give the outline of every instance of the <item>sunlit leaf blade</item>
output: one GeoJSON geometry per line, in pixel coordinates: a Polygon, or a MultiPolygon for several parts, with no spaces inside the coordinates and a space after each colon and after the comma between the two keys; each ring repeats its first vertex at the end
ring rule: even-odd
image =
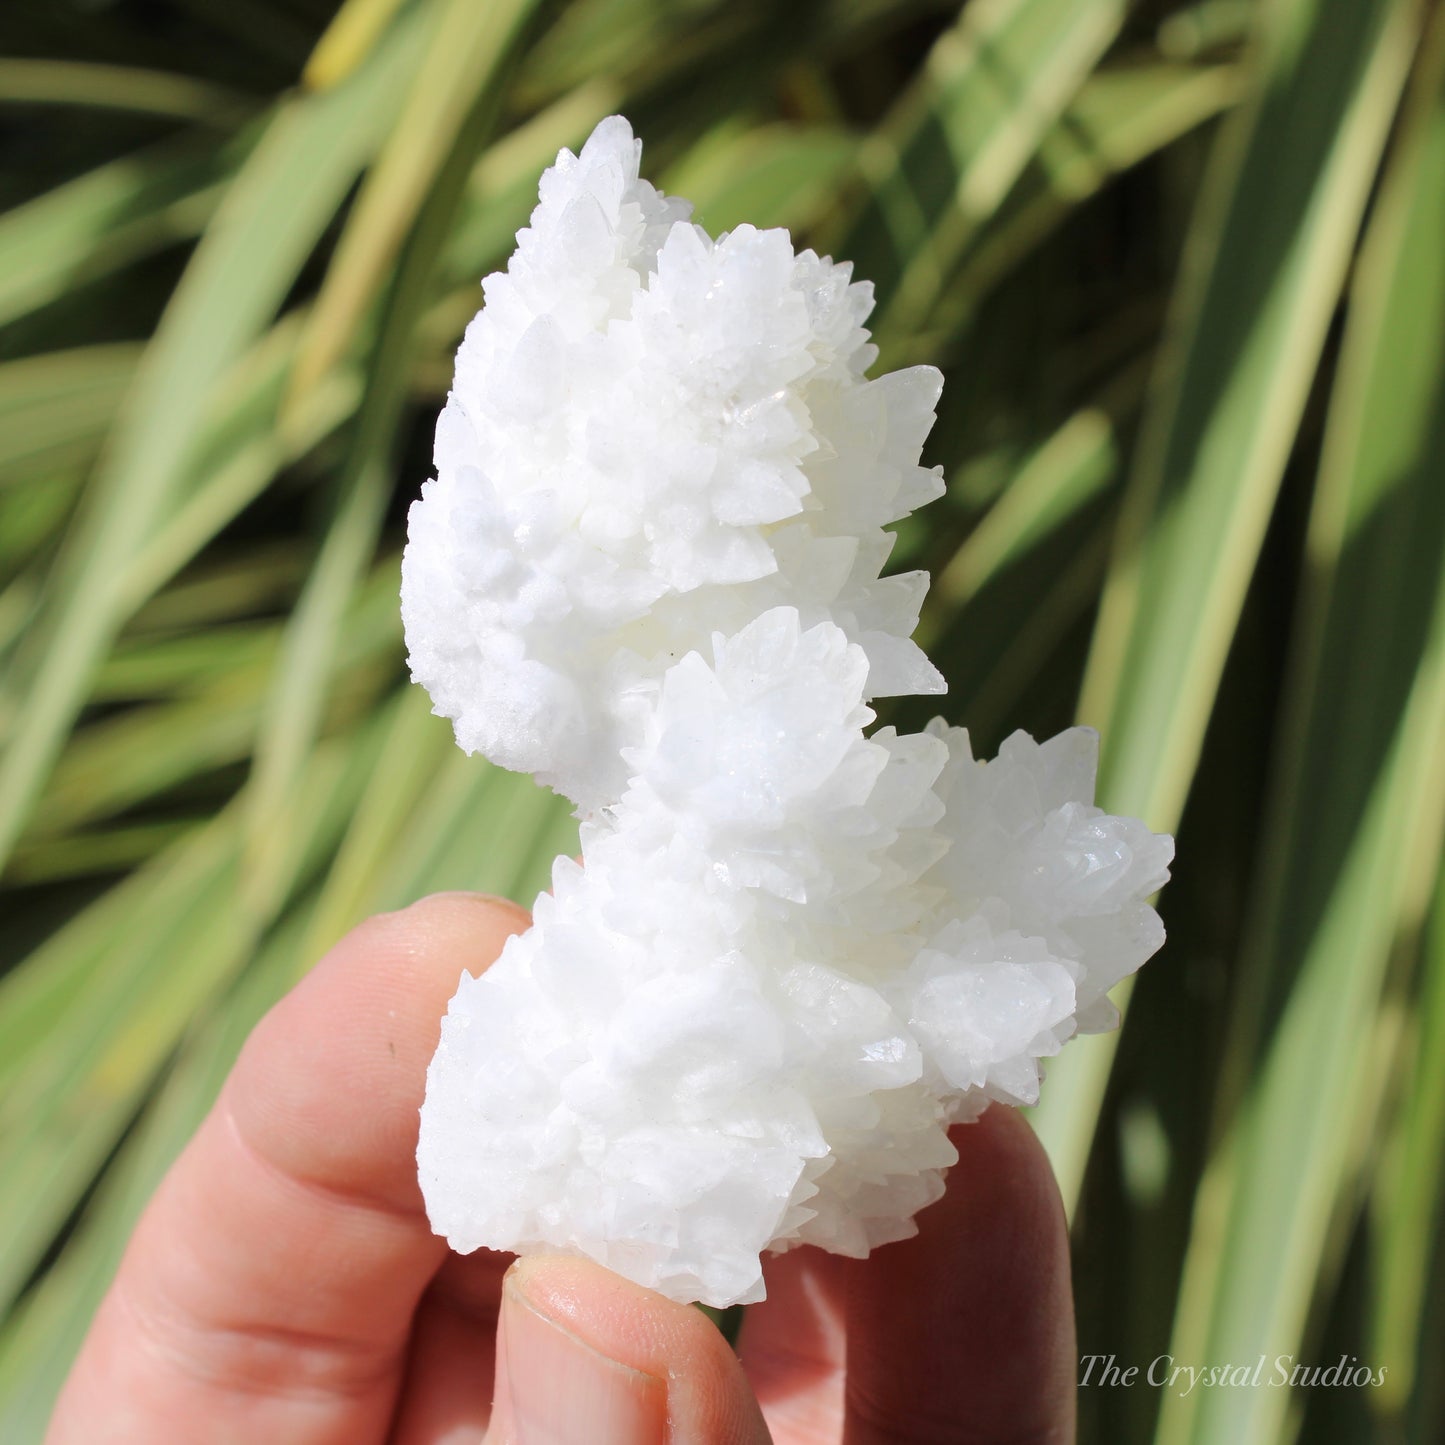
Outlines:
{"type": "Polygon", "coordinates": [[[596,123],[622,106],[622,91],[615,81],[600,75],[566,94],[487,146],[471,172],[454,227],[441,259],[440,270],[449,282],[463,285],[461,323],[465,323],[480,306],[479,282],[484,268],[502,261],[537,201],[537,178],[563,148],[579,149],[596,123]]]}
{"type": "Polygon", "coordinates": [[[1162,364],[1160,385],[1130,488],[1080,708],[1081,717],[1106,735],[1099,789],[1108,806],[1169,827],[1180,814],[1218,679],[1358,231],[1361,216],[1417,39],[1415,8],[1403,2],[1291,0],[1266,10],[1254,98],[1222,140],[1179,310],[1176,341],[1162,364]]]}
{"type": "Polygon", "coordinates": [[[128,563],[116,602],[117,613],[127,617],[143,606],[273,482],[280,471],[309,452],[354,413],[360,397],[361,379],[352,369],[339,368],[279,425],[275,416],[298,335],[295,318],[287,316],[243,355],[213,393],[206,423],[196,437],[194,460],[178,478],[176,503],[128,563]]]}
{"type": "MultiPolygon", "coordinates": [[[[20,594],[10,605],[18,609],[13,622],[21,626],[40,591],[40,575],[80,491],[83,478],[67,468],[52,472],[48,467],[39,477],[28,479],[28,484],[0,489],[0,574],[5,578],[6,592],[0,595],[20,594]]],[[[4,624],[0,624],[0,652],[12,641],[4,624]]],[[[0,602],[0,614],[7,610],[0,602]]]]}
{"type": "Polygon", "coordinates": [[[1420,1347],[1429,1280],[1422,1264],[1438,1249],[1442,1226],[1442,1187],[1445,1183],[1445,878],[1442,874],[1421,956],[1422,985],[1413,1057],[1395,1152],[1378,1183],[1370,1212],[1375,1240],[1375,1292],[1372,1302],[1370,1355],[1389,1369],[1374,1407],[1380,1416],[1398,1421],[1405,1414],[1420,1373],[1431,1371],[1431,1355],[1420,1347]]]}
{"type": "Polygon", "coordinates": [[[107,1175],[59,1263],[25,1299],[0,1332],[0,1436],[20,1443],[41,1440],[55,1399],[96,1308],[115,1271],[131,1228],[152,1192],[209,1107],[251,1027],[291,981],[297,937],[307,917],[304,908],[293,913],[234,986],[212,1004],[188,1032],[179,1057],[115,1166],[107,1175]]]}
{"type": "Polygon", "coordinates": [[[984,584],[1085,504],[1113,477],[1118,460],[1113,421],[1103,410],[1091,407],[1074,414],[1022,464],[1009,486],[934,581],[930,596],[931,607],[946,611],[959,606],[978,593],[984,584]]]}
{"type": "MultiPolygon", "coordinates": [[[[52,777],[44,812],[25,836],[31,843],[120,814],[149,797],[162,796],[186,780],[247,759],[266,704],[274,664],[282,642],[280,625],[262,629],[244,629],[232,640],[212,627],[202,639],[210,654],[204,664],[185,666],[198,639],[176,639],[119,654],[98,680],[108,689],[133,697],[137,687],[185,668],[190,687],[150,707],[132,708],[79,729],[52,777]]],[[[348,625],[332,655],[329,675],[338,685],[328,700],[334,721],[353,716],[393,677],[400,644],[396,628],[362,624],[394,610],[394,563],[370,579],[349,609],[348,625]]]]}
{"type": "Polygon", "coordinates": [[[96,876],[124,873],[143,864],[197,825],[198,818],[181,818],[100,828],[18,844],[8,867],[12,880],[22,884],[53,884],[70,880],[87,880],[96,876]]]}
{"type": "Polygon", "coordinates": [[[830,208],[847,169],[855,159],[856,141],[844,131],[832,126],[767,126],[749,129],[726,124],[691,148],[683,165],[664,176],[664,190],[693,199],[697,221],[713,232],[728,231],[745,222],[761,228],[776,226],[805,230],[830,208]]]}
{"type": "Polygon", "coordinates": [[[199,842],[193,846],[178,846],[151,867],[137,871],[60,927],[0,980],[0,1082],[8,1086],[32,1057],[48,1049],[53,1031],[83,1000],[90,982],[99,972],[118,939],[131,939],[146,915],[163,911],[163,900],[177,875],[185,879],[173,896],[180,897],[193,882],[192,870],[204,851],[199,842]]]}
{"type": "Polygon", "coordinates": [[[252,108],[247,99],[238,93],[181,74],[88,62],[9,58],[0,60],[0,102],[73,105],[138,111],[159,116],[223,126],[234,123],[252,108]]]}
{"type": "MultiPolygon", "coordinates": [[[[244,673],[269,659],[278,628],[249,622],[230,626],[218,619],[212,625],[179,634],[120,639],[97,677],[92,697],[97,702],[146,701],[192,695],[234,672],[244,673]]],[[[44,825],[54,825],[48,815],[44,825]]]]}
{"type": "Polygon", "coordinates": [[[274,538],[233,556],[216,556],[203,568],[194,568],[140,604],[123,630],[117,648],[140,642],[172,638],[215,625],[224,626],[271,611],[291,597],[305,572],[306,555],[297,538],[274,538]]]}
{"type": "MultiPolygon", "coordinates": [[[[1289,1001],[1258,1081],[1237,1124],[1239,1136],[1223,1146],[1231,1189],[1224,1219],[1220,1271],[1206,1299],[1187,1289],[1181,1301],[1180,1331],[1220,1359],[1254,1359],[1262,1352],[1297,1355],[1326,1231],[1340,1199],[1355,1111],[1369,1098],[1370,1021],[1395,932],[1408,920],[1401,884],[1418,855],[1433,856],[1439,848],[1439,813],[1445,805],[1445,612],[1444,600],[1433,618],[1434,633],[1392,747],[1289,1001]],[[1203,1331],[1188,1315],[1196,1308],[1207,1312],[1203,1331]]],[[[1165,1401],[1160,1441],[1275,1440],[1289,1399],[1285,1391],[1219,1392],[1185,1402],[1165,1401]]]]}
{"type": "Polygon", "coordinates": [[[207,394],[229,365],[270,319],[364,160],[385,129],[389,105],[409,72],[413,49],[399,42],[337,90],[283,104],[232,186],[178,288],[144,358],[64,562],[55,572],[48,604],[6,680],[5,693],[26,695],[26,706],[0,765],[0,859],[7,855],[52,767],[102,651],[124,619],[117,612],[127,568],[158,526],[204,417],[207,394]]]}
{"type": "Polygon", "coordinates": [[[108,164],[0,216],[0,323],[8,322],[55,299],[68,289],[99,279],[162,247],[194,237],[209,221],[222,197],[224,181],[243,160],[255,136],[250,134],[221,149],[171,143],[108,164]]]}
{"type": "MultiPolygon", "coordinates": [[[[397,443],[419,319],[434,290],[436,264],[456,216],[478,145],[495,122],[497,96],[492,87],[519,37],[532,0],[519,0],[511,11],[482,18],[472,11],[472,29],[458,32],[455,13],[436,31],[452,48],[432,50],[423,62],[412,100],[436,86],[453,93],[470,84],[469,101],[456,115],[443,111],[453,130],[428,139],[441,147],[441,161],[383,299],[377,339],[360,405],[360,418],[338,481],[338,500],[314,568],[286,630],[265,712],[260,724],[250,790],[244,887],[252,906],[266,912],[287,889],[279,864],[295,798],[294,785],[321,718],[338,628],[353,591],[374,551],[392,486],[397,443]],[[459,67],[453,48],[461,45],[466,52],[459,67]]],[[[306,365],[306,337],[322,333],[304,332],[292,390],[306,365]]],[[[382,176],[396,152],[389,148],[376,173],[382,176]]],[[[350,266],[344,244],[336,265],[350,266]]],[[[324,289],[313,320],[327,305],[324,289]]],[[[420,113],[435,121],[438,117],[428,105],[420,113]]]]}
{"type": "Polygon", "coordinates": [[[405,0],[343,0],[312,51],[303,74],[303,82],[312,89],[328,89],[342,81],[366,59],[385,34],[390,23],[405,0]]]}
{"type": "Polygon", "coordinates": [[[388,728],[382,750],[390,765],[376,773],[361,796],[314,907],[302,958],[317,957],[376,906],[378,876],[390,863],[399,833],[413,814],[428,785],[452,758],[450,728],[432,716],[424,690],[414,687],[400,689],[388,702],[388,728]]]}
{"type": "MultiPolygon", "coordinates": [[[[1436,874],[1445,804],[1445,493],[1438,484],[1445,455],[1445,261],[1438,243],[1445,216],[1445,24],[1438,23],[1360,261],[1309,534],[1309,561],[1285,714],[1263,876],[1242,965],[1252,984],[1241,994],[1233,1025],[1236,1068],[1261,1050],[1261,1064],[1237,1103],[1226,1095],[1221,1139],[1180,1296],[1176,1344],[1223,1359],[1299,1351],[1331,1218],[1352,1203],[1350,1137],[1371,1127],[1379,1098],[1371,1026],[1396,940],[1419,925],[1436,874]]],[[[1287,1408],[1288,1392],[1263,1390],[1166,1401],[1160,1427],[1163,1441],[1273,1440],[1287,1408]]]]}
{"type": "MultiPolygon", "coordinates": [[[[91,931],[85,913],[72,926],[82,945],[77,956],[64,933],[17,974],[43,1033],[44,1048],[28,1047],[8,1074],[0,1115],[0,1213],[17,1223],[0,1242],[0,1299],[7,1310],[141,1105],[153,1080],[190,1021],[244,967],[269,921],[246,909],[240,892],[241,810],[238,804],[153,863],[158,888],[144,911],[132,917],[124,937],[94,951],[86,947],[91,931]]],[[[303,884],[328,856],[362,786],[374,769],[381,729],[372,724],[347,748],[317,749],[298,785],[301,806],[296,827],[288,838],[288,874],[303,884]]]]}
{"type": "Polygon", "coordinates": [[[989,0],[965,7],[959,20],[934,46],[919,82],[860,151],[859,164],[868,187],[864,208],[836,249],[856,262],[858,273],[874,281],[884,301],[878,324],[885,338],[909,333],[923,322],[972,235],[994,215],[1049,129],[1073,97],[1118,31],[1126,12],[1122,0],[989,0]]]}
{"type": "Polygon", "coordinates": [[[500,0],[482,7],[469,0],[447,0],[432,7],[440,12],[403,107],[357,199],[304,332],[292,377],[292,397],[301,398],[345,353],[357,326],[385,283],[389,269],[424,205],[436,209],[444,187],[436,185],[481,100],[493,99],[488,94],[535,7],[538,0],[500,0]]]}
{"type": "Polygon", "coordinates": [[[0,486],[65,469],[70,463],[89,461],[131,382],[140,350],[132,343],[86,346],[0,364],[0,486]]]}
{"type": "Polygon", "coordinates": [[[225,912],[224,897],[233,886],[238,852],[235,827],[217,823],[158,864],[164,883],[153,896],[154,912],[133,918],[123,947],[109,946],[89,956],[89,966],[78,981],[63,936],[30,969],[58,972],[68,986],[49,994],[65,1011],[44,1021],[45,1048],[27,1050],[8,1080],[0,1128],[0,1208],[11,1225],[0,1248],[0,1300],[10,1306],[141,1101],[140,1090],[164,1056],[163,1039],[148,1031],[156,1023],[148,1009],[175,1009],[167,1022],[176,1030],[217,980],[236,966],[241,937],[217,951],[208,935],[225,912]],[[164,990],[148,977],[159,969],[169,976],[164,990]]]}
{"type": "Polygon", "coordinates": [[[981,301],[1028,257],[1075,210],[1122,173],[1152,157],[1233,105],[1240,96],[1240,77],[1236,66],[1147,66],[1132,64],[1102,70],[1090,77],[1053,127],[1043,136],[1036,155],[993,218],[966,245],[956,273],[926,317],[920,318],[911,347],[921,356],[968,323],[981,301]]]}
{"type": "Polygon", "coordinates": [[[1236,45],[1246,41],[1258,10],[1253,0],[1196,0],[1160,23],[1157,34],[1157,42],[1162,53],[1172,59],[1185,60],[1225,47],[1236,45]]]}
{"type": "Polygon", "coordinates": [[[422,892],[440,889],[476,889],[528,902],[547,883],[552,859],[562,853],[576,854],[577,826],[564,802],[526,779],[456,753],[450,756],[421,797],[376,885],[375,906],[394,907],[422,892]]]}
{"type": "MultiPolygon", "coordinates": [[[[1418,22],[1412,4],[1355,0],[1325,6],[1310,0],[1290,0],[1265,11],[1252,99],[1220,137],[1180,294],[1174,342],[1161,363],[1158,388],[1128,487],[1079,706],[1080,720],[1102,731],[1099,800],[1110,809],[1142,817],[1154,828],[1174,828],[1183,808],[1222,670],[1356,238],[1361,217],[1414,50],[1418,22]]],[[[1118,1035],[1082,1040],[1054,1066],[1055,1082],[1034,1119],[1068,1188],[1079,1185],[1118,1035]]]]}
{"type": "Polygon", "coordinates": [[[113,816],[200,773],[212,771],[247,758],[263,695],[264,665],[270,656],[264,653],[259,661],[226,676],[203,695],[125,712],[113,720],[95,724],[78,733],[52,778],[43,815],[27,836],[27,841],[63,834],[113,816]]]}

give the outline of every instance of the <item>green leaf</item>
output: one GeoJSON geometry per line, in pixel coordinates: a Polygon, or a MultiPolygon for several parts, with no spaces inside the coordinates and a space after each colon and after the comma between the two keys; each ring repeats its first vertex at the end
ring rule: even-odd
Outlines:
{"type": "Polygon", "coordinates": [[[837,189],[855,158],[858,140],[834,125],[769,125],[748,128],[726,121],[690,149],[683,164],[670,170],[659,182],[664,190],[694,200],[696,220],[714,234],[748,223],[760,229],[779,226],[795,231],[807,229],[831,208],[837,189]]]}
{"type": "Polygon", "coordinates": [[[11,860],[10,877],[20,884],[55,883],[97,875],[125,873],[146,862],[199,825],[199,818],[187,817],[154,822],[117,826],[19,844],[11,860]]]}
{"type": "Polygon", "coordinates": [[[4,693],[27,699],[0,767],[0,859],[7,855],[53,765],[101,655],[122,622],[127,571],[156,530],[196,444],[210,391],[268,322],[390,118],[390,108],[410,71],[413,47],[397,42],[345,85],[322,95],[282,103],[226,196],[175,293],[148,349],[62,565],[57,568],[42,612],[18,654],[4,693]]]}
{"type": "Polygon", "coordinates": [[[536,204],[538,177],[564,146],[579,150],[595,124],[624,103],[617,84],[608,77],[599,76],[560,97],[557,101],[491,143],[474,166],[438,268],[450,284],[461,284],[461,298],[449,298],[460,319],[444,337],[449,346],[481,304],[478,282],[484,270],[503,261],[536,204]]]}
{"type": "Polygon", "coordinates": [[[242,163],[256,136],[248,133],[223,146],[199,147],[193,142],[169,143],[107,164],[0,216],[0,323],[9,322],[43,306],[70,290],[105,276],[165,246],[193,238],[209,223],[221,198],[226,178],[242,163]]]}
{"type": "Polygon", "coordinates": [[[152,597],[135,611],[116,646],[131,641],[183,634],[215,624],[225,625],[287,605],[305,574],[306,555],[293,539],[277,538],[250,548],[241,554],[211,558],[205,567],[194,569],[152,597]]]}
{"type": "Polygon", "coordinates": [[[881,344],[910,334],[923,324],[972,237],[993,217],[1046,136],[1118,33],[1126,10],[1123,0],[986,0],[966,6],[957,24],[934,45],[921,78],[858,152],[867,197],[847,236],[829,249],[855,260],[858,274],[873,281],[884,299],[877,325],[881,344]]]}
{"type": "Polygon", "coordinates": [[[1372,1199],[1374,1293],[1370,1314],[1370,1357],[1389,1370],[1374,1402],[1377,1415],[1397,1419],[1405,1414],[1420,1371],[1431,1369],[1430,1356],[1419,1349],[1427,1302],[1428,1277],[1422,1265],[1440,1247],[1442,1186],[1445,1182],[1445,876],[1442,872],[1420,961],[1423,975],[1413,1052],[1395,1145],[1379,1175],[1372,1199]]]}
{"type": "MultiPolygon", "coordinates": [[[[496,98],[488,95],[535,8],[538,0],[500,0],[479,8],[472,0],[438,0],[435,26],[405,102],[350,215],[302,337],[291,380],[292,400],[300,399],[343,357],[362,319],[385,286],[387,275],[424,206],[437,207],[444,190],[436,185],[462,135],[477,143],[474,118],[479,98],[496,110],[496,98]]],[[[448,200],[448,223],[455,198],[448,200]]]]}
{"type": "MultiPolygon", "coordinates": [[[[1183,276],[1173,341],[1168,343],[1126,497],[1079,706],[1079,719],[1102,731],[1099,800],[1111,810],[1143,817],[1154,828],[1173,829],[1183,808],[1222,670],[1340,290],[1415,45],[1415,8],[1405,0],[1285,1],[1266,10],[1251,99],[1221,133],[1183,276]]],[[[1077,1191],[1118,1035],[1079,1041],[1059,1061],[1035,1121],[1068,1191],[1077,1191]]]]}
{"type": "Polygon", "coordinates": [[[1254,0],[1200,0],[1167,17],[1158,25],[1157,42],[1161,53],[1174,60],[1188,60],[1223,47],[1238,46],[1246,41],[1254,23],[1258,7],[1254,0]]]}
{"type": "Polygon", "coordinates": [[[91,460],[131,381],[141,348],[129,343],[113,343],[33,356],[0,365],[0,486],[27,480],[39,473],[52,473],[91,460]]]}
{"type": "Polygon", "coordinates": [[[1346,0],[1325,6],[1316,0],[1291,0],[1268,9],[1253,99],[1220,140],[1179,305],[1174,341],[1160,366],[1159,392],[1146,421],[1079,712],[1105,736],[1099,789],[1107,805],[1169,828],[1182,810],[1217,683],[1340,290],[1415,44],[1414,8],[1403,1],[1346,0]]]}
{"type": "Polygon", "coordinates": [[[450,728],[432,715],[424,689],[414,686],[401,688],[389,701],[390,721],[382,751],[394,763],[377,771],[359,800],[313,910],[302,958],[316,957],[377,907],[379,877],[391,862],[399,834],[414,814],[426,788],[453,758],[450,728]]]}
{"type": "Polygon", "coordinates": [[[941,337],[952,336],[968,324],[983,299],[1011,274],[1076,210],[1121,174],[1156,155],[1237,103],[1241,88],[1236,66],[1131,65],[1108,68],[1091,75],[1061,117],[1042,138],[1036,155],[993,218],[964,247],[957,271],[925,318],[920,318],[908,354],[935,355],[941,337]]]}
{"type": "Polygon", "coordinates": [[[183,781],[246,759],[264,694],[265,668],[275,642],[248,666],[223,677],[202,695],[130,710],[80,730],[54,773],[43,810],[25,836],[26,843],[63,834],[124,812],[129,807],[165,792],[183,781]]]}
{"type": "Polygon", "coordinates": [[[275,625],[244,623],[228,625],[213,616],[203,626],[180,633],[120,640],[99,673],[91,696],[93,702],[136,702],[204,694],[233,674],[262,673],[273,654],[280,629],[275,625]]]}
{"type": "Polygon", "coordinates": [[[308,917],[306,908],[293,909],[241,977],[188,1027],[178,1058],[113,1168],[107,1172],[59,1261],[21,1303],[0,1334],[0,1435],[8,1441],[40,1441],[62,1384],[100,1302],[113,1277],[130,1234],[144,1206],[214,1100],[249,1031],[292,980],[297,939],[308,917]]]}
{"type": "MultiPolygon", "coordinates": [[[[441,144],[442,160],[387,290],[357,427],[337,485],[338,499],[314,568],[286,631],[271,691],[258,734],[252,780],[249,789],[245,888],[252,907],[265,913],[287,889],[280,865],[296,799],[294,785],[321,718],[338,628],[355,585],[374,552],[391,486],[397,441],[418,320],[431,293],[436,265],[459,205],[479,141],[494,124],[498,98],[494,84],[518,40],[532,0],[516,0],[510,9],[492,11],[482,23],[464,0],[458,0],[436,33],[464,51],[459,63],[451,48],[434,48],[423,65],[400,135],[402,150],[389,149],[377,171],[386,196],[396,156],[411,157],[417,115],[453,128],[428,144],[441,144]],[[451,96],[440,112],[420,99],[433,87],[451,96]],[[459,115],[451,113],[465,93],[471,101],[459,115]],[[459,31],[462,10],[470,15],[470,28],[459,31]]],[[[346,259],[364,254],[380,265],[381,251],[348,252],[343,241],[336,263],[343,275],[362,262],[346,259]]],[[[305,336],[292,383],[306,373],[305,336]]],[[[324,289],[312,320],[323,313],[327,304],[324,289]]]]}
{"type": "MultiPolygon", "coordinates": [[[[82,484],[82,478],[71,470],[47,471],[21,486],[0,489],[0,570],[7,579],[14,580],[17,572],[37,573],[37,565],[48,562],[55,541],[71,511],[82,484]]],[[[32,594],[39,592],[38,576],[24,578],[26,591],[32,594]]],[[[27,603],[27,609],[34,599],[32,595],[27,603]]]]}
{"type": "Polygon", "coordinates": [[[241,94],[182,74],[81,61],[9,58],[0,60],[0,103],[54,104],[132,110],[175,119],[198,121],[218,126],[232,125],[253,106],[241,94]]]}
{"type": "Polygon", "coordinates": [[[316,90],[330,89],[342,81],[370,56],[406,0],[343,0],[309,57],[303,76],[306,87],[316,90]]]}
{"type": "MultiPolygon", "coordinates": [[[[143,1102],[158,1072],[194,1016],[235,979],[270,922],[247,909],[240,887],[242,807],[238,803],[167,851],[120,890],[120,904],[105,896],[5,979],[0,992],[0,1020],[17,1046],[0,1067],[0,1211],[17,1222],[0,1243],[0,1301],[7,1310],[143,1102]],[[102,930],[93,916],[117,913],[126,918],[124,931],[102,930]],[[18,1033],[27,1021],[34,1037],[18,1033]]],[[[373,724],[343,746],[316,749],[298,783],[299,811],[285,870],[300,891],[328,855],[362,788],[375,769],[382,730],[373,724]]]]}
{"type": "MultiPolygon", "coordinates": [[[[536,848],[535,837],[558,814],[566,818],[566,805],[528,779],[501,771],[479,758],[467,758],[458,751],[449,753],[429,787],[418,795],[416,806],[375,884],[374,907],[393,908],[427,892],[455,889],[476,889],[530,903],[537,890],[528,891],[527,850],[536,848]]],[[[432,725],[449,732],[446,722],[439,720],[432,725]]]]}
{"type": "Polygon", "coordinates": [[[0,1246],[0,1300],[8,1308],[55,1237],[137,1107],[143,1089],[190,1012],[239,961],[245,942],[238,929],[230,940],[215,937],[239,857],[235,827],[218,823],[178,845],[175,855],[161,855],[147,911],[131,915],[126,933],[109,937],[105,948],[91,948],[86,914],[6,982],[6,1022],[13,1028],[15,989],[27,993],[44,1047],[17,1050],[18,1061],[6,1067],[6,1092],[0,1111],[0,1209],[11,1223],[0,1246]]]}
{"type": "Polygon", "coordinates": [[[177,504],[133,557],[124,574],[115,608],[121,616],[133,615],[268,487],[283,469],[305,455],[356,411],[362,391],[359,375],[345,367],[334,372],[279,424],[275,416],[297,340],[299,318],[285,317],[236,362],[212,396],[205,425],[196,438],[194,461],[185,468],[177,485],[177,504]]]}
{"type": "Polygon", "coordinates": [[[1074,414],[1023,462],[1011,483],[937,577],[930,592],[930,610],[950,611],[964,605],[992,579],[1097,495],[1116,473],[1118,456],[1113,418],[1097,407],[1088,407],[1074,414]]]}
{"type": "MultiPolygon", "coordinates": [[[[1308,538],[1309,561],[1278,746],[1279,776],[1267,816],[1266,867],[1250,917],[1241,971],[1251,982],[1235,1008],[1231,1054],[1261,1060],[1237,1101],[1229,1095],[1190,1250],[1176,1319],[1176,1351],[1211,1360],[1299,1352],[1333,1220],[1355,1205],[1353,1141],[1377,1129],[1380,1067],[1373,1050],[1374,1022],[1394,949],[1420,925],[1438,867],[1445,806],[1445,494],[1438,482],[1445,460],[1445,257],[1438,243],[1445,214],[1445,24],[1438,18],[1360,259],[1308,538]]],[[[1211,1391],[1163,1402],[1160,1441],[1274,1440],[1290,1401],[1286,1390],[1211,1391]]]]}
{"type": "Polygon", "coordinates": [[[429,712],[425,692],[413,685],[396,696],[385,756],[405,758],[405,764],[377,775],[360,802],[316,906],[301,959],[316,957],[349,927],[372,912],[399,908],[429,893],[453,890],[482,891],[528,904],[547,883],[556,856],[577,853],[577,824],[564,800],[537,786],[531,778],[505,772],[478,758],[468,758],[454,747],[450,725],[429,712]]]}

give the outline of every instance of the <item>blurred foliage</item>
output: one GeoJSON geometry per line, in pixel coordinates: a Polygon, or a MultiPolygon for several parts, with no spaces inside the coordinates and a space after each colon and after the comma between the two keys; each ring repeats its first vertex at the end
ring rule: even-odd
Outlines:
{"type": "Polygon", "coordinates": [[[1445,9],[1420,0],[796,0],[346,0],[9,0],[0,17],[0,844],[6,862],[0,1005],[0,1439],[33,1442],[136,1212],[212,1097],[249,1026],[323,948],[363,915],[448,886],[532,896],[574,827],[552,797],[459,752],[405,675],[395,592],[405,509],[429,468],[429,433],[481,275],[504,261],[552,155],[618,109],[647,141],[647,174],[695,200],[705,225],[783,225],[877,281],[883,365],[933,360],[949,375],[930,455],[950,479],[949,497],[899,528],[898,562],[935,571],[922,633],[951,681],[946,711],[990,750],[1015,725],[1048,734],[1076,717],[1104,730],[1101,802],[1179,833],[1177,877],[1163,900],[1172,941],[1136,983],[1122,1034],[1076,1044],[1054,1066],[1037,1119],[1073,1213],[1081,1352],[1209,1364],[1354,1356],[1388,1373],[1381,1389],[1084,1390],[1080,1425],[1086,1442],[1431,1442],[1445,1437],[1445,1258],[1439,1200],[1445,1154],[1445,225],[1445,9]]]}

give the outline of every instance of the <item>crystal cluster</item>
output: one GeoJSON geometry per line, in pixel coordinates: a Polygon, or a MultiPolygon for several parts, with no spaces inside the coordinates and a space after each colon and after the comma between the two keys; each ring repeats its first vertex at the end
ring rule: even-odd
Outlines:
{"type": "Polygon", "coordinates": [[[868,381],[870,289],[841,266],[746,226],[714,241],[638,175],[640,145],[617,117],[542,177],[540,203],[459,350],[454,390],[437,428],[436,475],[412,509],[401,596],[412,668],[467,749],[536,775],[579,805],[583,864],[560,859],[533,921],[481,978],[463,977],[429,1073],[417,1160],[430,1218],[456,1248],[579,1251],[674,1298],[723,1305],[762,1298],[761,1255],[807,1242],[854,1256],[909,1233],[956,1156],[945,1130],[993,1101],[1033,1102],[1043,1059],[1076,1032],[1113,1026],[1106,990],[1160,946],[1163,928],[1145,900],[1167,879],[1172,841],[1092,806],[1096,737],[1076,728],[1042,745],[1016,733],[992,762],[974,761],[964,729],[868,732],[873,696],[942,691],[942,679],[911,639],[927,574],[881,577],[894,521],[941,492],[940,476],[918,465],[942,382],[925,366],[868,381]]]}

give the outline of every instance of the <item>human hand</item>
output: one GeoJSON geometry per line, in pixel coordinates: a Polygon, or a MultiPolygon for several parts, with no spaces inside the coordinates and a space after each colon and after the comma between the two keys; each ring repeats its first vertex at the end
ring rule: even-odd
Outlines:
{"type": "Polygon", "coordinates": [[[60,1445],[478,1445],[739,1445],[806,1445],[1042,1444],[1073,1439],[1074,1336],[1064,1220],[1048,1163],[1024,1120],[1000,1107],[952,1134],[961,1154],[944,1199],[919,1215],[920,1235],[854,1262],[803,1248],[768,1262],[768,1301],[748,1309],[737,1357],[706,1317],[578,1258],[453,1257],[428,1228],[414,1171],[417,1113],[443,1013],[461,970],[484,970],[527,915],[497,900],[453,893],[369,921],[343,940],[256,1028],[214,1108],[144,1213],[67,1383],[45,1440],[60,1445]]]}

